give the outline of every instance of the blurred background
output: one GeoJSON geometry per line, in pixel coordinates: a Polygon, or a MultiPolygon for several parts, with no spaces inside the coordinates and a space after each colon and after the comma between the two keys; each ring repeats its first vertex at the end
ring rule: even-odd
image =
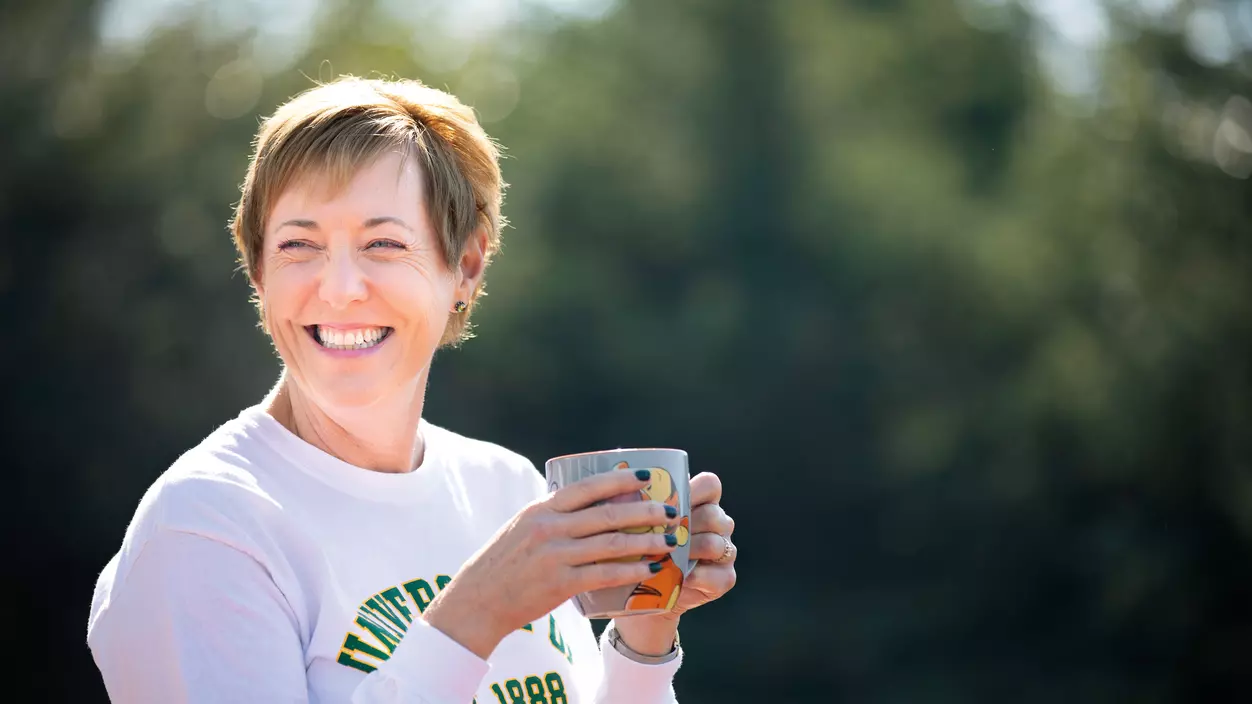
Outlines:
{"type": "Polygon", "coordinates": [[[476,315],[478,338],[437,356],[426,416],[436,423],[519,450],[537,464],[555,454],[618,446],[671,445],[689,449],[695,469],[720,473],[742,551],[739,586],[721,602],[683,619],[688,657],[675,685],[682,703],[847,701],[889,704],[1236,701],[1252,684],[1252,0],[6,0],[0,7],[0,344],[10,531],[4,568],[18,673],[41,701],[106,701],[84,638],[91,590],[146,487],[183,451],[266,392],[278,375],[277,359],[258,328],[226,229],[259,118],[294,93],[344,73],[418,78],[463,97],[508,150],[505,250],[488,274],[490,296],[476,315]]]}

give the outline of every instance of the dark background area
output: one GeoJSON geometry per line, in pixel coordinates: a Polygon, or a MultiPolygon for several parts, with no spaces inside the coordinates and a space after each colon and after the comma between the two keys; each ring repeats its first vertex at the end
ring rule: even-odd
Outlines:
{"type": "Polygon", "coordinates": [[[0,359],[10,526],[4,578],[18,650],[12,677],[37,701],[105,701],[84,637],[91,591],[145,488],[183,451],[268,390],[280,367],[256,323],[225,227],[259,118],[294,93],[342,73],[416,77],[462,96],[508,149],[505,249],[491,270],[473,341],[437,356],[426,415],[441,426],[503,444],[532,458],[616,446],[678,446],[723,478],[741,549],[739,586],[724,599],[683,618],[687,660],[675,683],[681,702],[1043,703],[1240,701],[1252,688],[1252,3],[1247,0],[829,0],[476,0],[472,2],[9,0],[0,6],[0,359]]]}

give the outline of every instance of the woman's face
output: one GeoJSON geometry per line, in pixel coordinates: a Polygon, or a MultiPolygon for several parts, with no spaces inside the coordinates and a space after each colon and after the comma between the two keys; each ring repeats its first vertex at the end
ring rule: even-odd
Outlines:
{"type": "Polygon", "coordinates": [[[460,270],[449,269],[426,213],[421,172],[415,163],[399,154],[387,154],[360,170],[341,192],[332,195],[320,179],[297,180],[275,203],[266,230],[258,288],[268,329],[289,372],[302,393],[324,410],[366,406],[391,394],[419,394],[426,370],[440,341],[455,301],[464,299],[474,286],[460,270]]]}

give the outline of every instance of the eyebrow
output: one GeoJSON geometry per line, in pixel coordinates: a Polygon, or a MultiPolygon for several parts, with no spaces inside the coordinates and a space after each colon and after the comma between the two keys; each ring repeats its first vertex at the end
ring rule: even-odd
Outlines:
{"type": "MultiPolygon", "coordinates": [[[[363,224],[363,229],[369,229],[386,224],[394,224],[413,232],[413,228],[401,219],[394,216],[378,216],[367,219],[363,224]]],[[[293,219],[285,221],[277,228],[279,229],[290,226],[312,231],[316,231],[320,229],[319,225],[315,221],[304,219],[293,219]]]]}
{"type": "Polygon", "coordinates": [[[366,220],[363,225],[364,229],[370,229],[385,224],[394,224],[404,228],[412,232],[413,228],[398,217],[390,216],[378,216],[366,220]]]}

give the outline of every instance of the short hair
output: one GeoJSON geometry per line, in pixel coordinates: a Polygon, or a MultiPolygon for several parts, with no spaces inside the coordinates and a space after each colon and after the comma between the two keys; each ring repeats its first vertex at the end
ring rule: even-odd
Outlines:
{"type": "MultiPolygon", "coordinates": [[[[457,267],[469,238],[482,227],[488,237],[485,266],[499,247],[501,229],[507,223],[501,214],[504,184],[499,166],[500,148],[483,130],[472,110],[452,95],[414,80],[378,80],[345,76],[298,94],[262,122],[230,227],[242,266],[254,285],[262,280],[260,262],[265,230],[274,203],[295,179],[311,174],[325,176],[332,190],[345,186],[358,171],[386,152],[398,149],[412,155],[422,170],[427,211],[449,267],[457,267]]],[[[484,287],[481,279],[464,312],[452,313],[440,343],[456,345],[469,337],[469,317],[484,287]]],[[[258,298],[258,312],[264,315],[258,298]]]]}

